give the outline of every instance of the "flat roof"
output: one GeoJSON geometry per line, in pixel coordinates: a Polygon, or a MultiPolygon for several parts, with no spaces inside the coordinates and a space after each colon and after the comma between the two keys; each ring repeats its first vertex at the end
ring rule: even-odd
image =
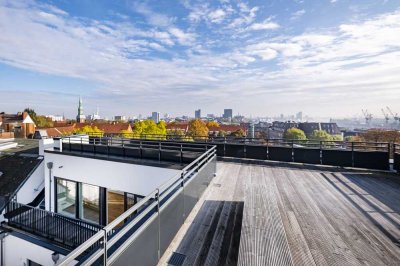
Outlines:
{"type": "Polygon", "coordinates": [[[42,162],[43,158],[38,156],[19,154],[12,155],[0,155],[0,172],[2,173],[0,176],[0,210],[6,202],[7,198],[13,194],[26,180],[29,176],[32,171],[42,162]]]}
{"type": "Polygon", "coordinates": [[[316,167],[281,165],[263,165],[232,162],[217,162],[217,175],[207,189],[189,216],[160,261],[159,265],[166,265],[173,252],[177,252],[186,256],[185,265],[237,265],[357,265],[361,264],[376,265],[400,265],[400,177],[393,174],[363,171],[355,171],[321,168],[316,167]]]}

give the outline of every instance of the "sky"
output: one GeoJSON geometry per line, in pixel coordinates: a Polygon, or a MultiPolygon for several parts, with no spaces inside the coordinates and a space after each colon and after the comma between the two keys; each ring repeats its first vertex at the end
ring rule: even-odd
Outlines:
{"type": "Polygon", "coordinates": [[[253,117],[295,113],[301,111],[308,115],[322,117],[349,117],[361,114],[361,109],[366,109],[380,117],[382,108],[388,106],[400,113],[400,0],[256,0],[252,1],[232,0],[156,0],[140,1],[118,0],[60,0],[56,1],[12,0],[0,0],[0,111],[17,112],[29,106],[41,114],[64,114],[68,117],[76,117],[79,95],[83,98],[85,115],[93,114],[98,106],[102,116],[126,115],[131,116],[141,114],[145,116],[155,111],[172,115],[194,115],[194,110],[200,108],[203,115],[209,113],[222,114],[224,108],[232,108],[234,113],[253,117]]]}

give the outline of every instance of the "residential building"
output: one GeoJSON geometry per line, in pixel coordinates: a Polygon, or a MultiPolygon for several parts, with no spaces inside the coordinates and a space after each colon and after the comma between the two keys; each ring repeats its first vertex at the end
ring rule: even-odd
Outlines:
{"type": "Polygon", "coordinates": [[[386,171],[391,168],[388,158],[394,158],[393,168],[400,172],[400,153],[388,148],[377,152],[374,145],[359,147],[343,142],[337,149],[321,146],[289,146],[284,142],[254,144],[247,139],[210,139],[199,142],[129,139],[77,135],[62,138],[40,140],[39,154],[0,157],[0,242],[1,246],[0,261],[3,265],[183,265],[317,265],[322,261],[328,265],[353,265],[360,261],[372,265],[400,265],[398,241],[399,229],[392,221],[399,214],[397,210],[400,191],[397,174],[386,171]],[[346,248],[338,248],[338,243],[346,248]]]}
{"type": "Polygon", "coordinates": [[[0,134],[5,133],[4,135],[5,137],[26,138],[33,135],[35,131],[35,124],[27,112],[20,112],[16,114],[7,114],[3,112],[0,115],[0,134]]]}

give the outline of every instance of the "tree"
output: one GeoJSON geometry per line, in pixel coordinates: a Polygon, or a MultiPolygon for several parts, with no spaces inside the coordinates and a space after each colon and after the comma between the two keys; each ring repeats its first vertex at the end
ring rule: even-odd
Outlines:
{"type": "Polygon", "coordinates": [[[36,116],[36,120],[35,123],[38,128],[50,128],[54,126],[54,123],[51,118],[50,118],[43,116],[36,116]]]}
{"type": "Polygon", "coordinates": [[[125,138],[133,138],[133,135],[131,131],[127,130],[122,130],[121,129],[120,134],[121,132],[120,137],[125,138]]]}
{"type": "Polygon", "coordinates": [[[95,126],[86,125],[86,126],[74,130],[73,133],[78,134],[85,134],[90,136],[94,136],[101,137],[104,135],[104,131],[101,130],[95,126]]]}
{"type": "Polygon", "coordinates": [[[218,132],[217,136],[220,137],[226,137],[227,133],[226,131],[222,130],[218,131],[218,132]]]}
{"type": "Polygon", "coordinates": [[[24,112],[27,112],[28,114],[35,123],[37,126],[37,115],[35,111],[33,111],[35,110],[30,108],[26,108],[25,107],[24,112]]]}
{"type": "Polygon", "coordinates": [[[218,122],[216,121],[208,121],[206,124],[207,128],[215,127],[218,128],[220,126],[218,122]]]}
{"type": "Polygon", "coordinates": [[[140,138],[155,139],[165,139],[167,133],[166,124],[164,121],[160,121],[157,125],[153,120],[146,120],[142,121],[139,121],[135,123],[133,129],[132,136],[137,138],[142,137],[140,138]]]}
{"type": "Polygon", "coordinates": [[[284,139],[287,140],[306,140],[307,138],[304,132],[304,131],[301,130],[297,128],[289,128],[284,134],[284,139]]]}
{"type": "Polygon", "coordinates": [[[207,126],[202,120],[198,119],[193,119],[195,120],[191,120],[189,123],[188,135],[193,137],[194,138],[204,137],[208,137],[208,134],[209,130],[207,127],[207,126]]]}
{"type": "Polygon", "coordinates": [[[322,141],[332,141],[334,140],[333,136],[329,134],[324,130],[314,130],[311,136],[310,137],[311,140],[322,141]]]}
{"type": "Polygon", "coordinates": [[[239,129],[235,131],[230,134],[231,136],[236,137],[245,137],[246,135],[245,131],[243,129],[239,129]]]}

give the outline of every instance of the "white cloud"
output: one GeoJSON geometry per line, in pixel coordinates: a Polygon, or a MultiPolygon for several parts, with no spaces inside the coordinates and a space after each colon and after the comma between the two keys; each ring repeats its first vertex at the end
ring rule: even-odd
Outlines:
{"type": "Polygon", "coordinates": [[[216,9],[208,14],[208,16],[211,22],[216,23],[221,23],[225,17],[226,16],[226,12],[222,9],[216,9]]]}
{"type": "MultiPolygon", "coordinates": [[[[205,39],[197,32],[170,24],[165,27],[151,27],[146,31],[138,29],[136,25],[125,22],[100,22],[95,20],[75,18],[64,12],[46,7],[19,5],[0,5],[0,62],[36,72],[88,80],[98,84],[99,89],[95,91],[96,97],[119,97],[144,101],[182,102],[189,109],[195,104],[215,102],[218,109],[228,97],[233,106],[245,106],[251,110],[264,112],[267,99],[271,108],[281,108],[284,104],[290,108],[298,108],[300,102],[307,108],[318,108],[336,111],[338,100],[344,107],[342,113],[362,105],[398,102],[400,98],[400,33],[400,11],[379,15],[368,20],[340,25],[336,28],[312,30],[296,35],[280,35],[273,37],[252,33],[240,44],[232,43],[230,48],[221,52],[208,49],[205,39]],[[170,53],[172,59],[161,59],[150,53],[154,51],[170,53]],[[174,44],[190,45],[184,48],[174,49],[174,44]]],[[[242,29],[254,24],[257,10],[246,5],[239,5],[240,14],[231,21],[225,18],[226,25],[238,18],[244,19],[235,26],[242,29]]],[[[230,40],[215,37],[215,45],[224,44],[230,40]]],[[[11,99],[2,94],[3,99],[11,99]]]]}
{"type": "Polygon", "coordinates": [[[306,12],[306,10],[302,9],[300,10],[299,10],[291,14],[291,18],[289,19],[293,20],[296,20],[302,17],[306,12]]]}
{"type": "Polygon", "coordinates": [[[276,22],[272,22],[268,20],[261,23],[254,23],[248,27],[248,29],[253,30],[269,30],[278,29],[280,27],[279,24],[275,23],[276,22]]]}
{"type": "Polygon", "coordinates": [[[175,27],[171,27],[170,29],[169,27],[169,33],[176,37],[178,41],[181,45],[192,45],[195,39],[195,38],[194,34],[185,32],[180,29],[175,27]]]}

